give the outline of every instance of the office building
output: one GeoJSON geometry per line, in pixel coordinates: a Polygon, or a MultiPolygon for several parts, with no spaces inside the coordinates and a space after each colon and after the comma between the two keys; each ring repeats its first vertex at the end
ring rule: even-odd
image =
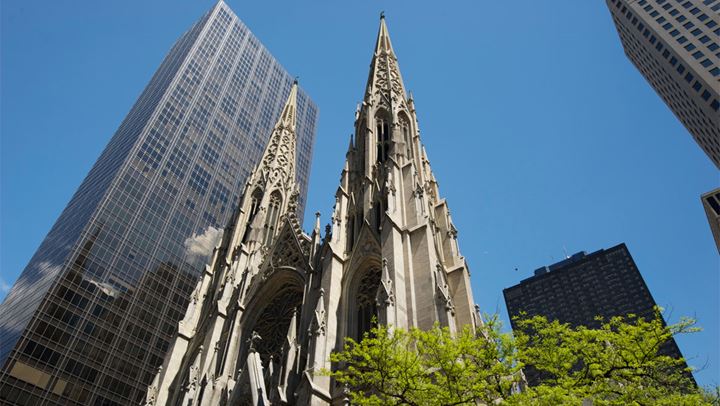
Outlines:
{"type": "Polygon", "coordinates": [[[701,198],[702,203],[705,210],[711,232],[718,250],[720,254],[720,188],[718,188],[702,195],[701,198]]]}
{"type": "MultiPolygon", "coordinates": [[[[528,316],[540,315],[574,326],[600,327],[601,322],[595,318],[599,315],[606,320],[612,317],[634,314],[647,320],[654,318],[656,302],[653,298],[625,244],[620,244],[608,249],[602,249],[590,254],[579,252],[557,263],[537,269],[532,277],[522,280],[519,284],[503,290],[506,305],[513,329],[517,329],[516,321],[512,319],[523,312],[528,316]]],[[[662,352],[677,358],[683,357],[673,338],[663,347],[662,352]]],[[[525,371],[530,384],[537,383],[534,371],[525,371]]]]}
{"type": "Polygon", "coordinates": [[[720,168],[720,0],[606,0],[622,44],[628,57],[691,134],[710,159],[720,168]]]}
{"type": "MultiPolygon", "coordinates": [[[[119,405],[139,404],[163,359],[188,304],[191,293],[223,229],[233,217],[247,179],[265,149],[269,135],[291,89],[293,79],[222,0],[179,38],[20,276],[0,308],[0,404],[119,405]]],[[[297,90],[297,169],[297,214],[301,219],[304,206],[318,109],[302,90],[297,90]]]]}

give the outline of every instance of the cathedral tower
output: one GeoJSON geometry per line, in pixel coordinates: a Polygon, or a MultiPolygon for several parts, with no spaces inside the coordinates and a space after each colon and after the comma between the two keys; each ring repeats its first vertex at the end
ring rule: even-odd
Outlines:
{"type": "Polygon", "coordinates": [[[377,322],[403,328],[416,327],[427,329],[438,323],[453,330],[465,325],[476,326],[481,322],[474,306],[467,266],[457,247],[457,235],[446,201],[442,199],[419,134],[414,103],[405,90],[384,18],[382,16],[364,98],[355,115],[355,134],[350,141],[331,220],[321,238],[319,213],[311,235],[303,233],[295,216],[297,201],[294,170],[295,162],[295,85],[276,125],[261,162],[249,179],[233,225],[228,227],[193,295],[173,347],[148,392],[147,405],[284,404],[343,404],[343,390],[319,370],[334,368],[329,361],[330,352],[342,349],[345,337],[359,338],[377,322]]]}

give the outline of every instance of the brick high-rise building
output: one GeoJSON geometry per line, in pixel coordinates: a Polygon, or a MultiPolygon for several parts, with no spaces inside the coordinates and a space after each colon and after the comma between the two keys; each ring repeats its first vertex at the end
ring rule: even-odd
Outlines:
{"type": "MultiPolygon", "coordinates": [[[[599,315],[606,319],[616,316],[624,316],[631,313],[648,320],[653,318],[656,304],[636,265],[624,243],[607,249],[602,249],[590,254],[579,252],[557,263],[537,269],[532,277],[523,280],[518,284],[503,290],[505,300],[512,328],[517,329],[514,318],[523,312],[530,316],[539,315],[575,326],[599,327],[601,322],[595,319],[599,315]]],[[[683,357],[675,341],[671,339],[660,351],[677,358],[683,357]]],[[[537,383],[536,374],[532,371],[525,371],[530,384],[537,383]]]]}
{"type": "MultiPolygon", "coordinates": [[[[0,403],[36,405],[41,404],[138,405],[163,359],[207,257],[237,207],[249,173],[259,161],[294,80],[221,0],[177,41],[13,287],[0,309],[0,403]]],[[[318,108],[301,89],[297,96],[297,212],[302,217],[305,200],[318,108]]]]}
{"type": "Polygon", "coordinates": [[[606,0],[626,54],[677,117],[681,121],[710,159],[720,169],[720,0],[606,0]]]}

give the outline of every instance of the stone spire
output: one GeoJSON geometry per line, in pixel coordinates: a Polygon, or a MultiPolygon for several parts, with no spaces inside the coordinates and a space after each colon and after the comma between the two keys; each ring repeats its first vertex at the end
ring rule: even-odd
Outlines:
{"type": "Polygon", "coordinates": [[[375,51],[376,55],[382,52],[393,53],[392,45],[387,28],[385,21],[384,11],[380,16],[380,26],[377,40],[376,41],[375,51]]]}
{"type": "Polygon", "coordinates": [[[287,185],[294,182],[295,174],[296,115],[297,93],[298,82],[295,80],[281,114],[274,128],[268,144],[263,154],[261,166],[258,168],[263,174],[268,182],[279,181],[283,181],[287,185]]]}
{"type": "Polygon", "coordinates": [[[390,112],[399,107],[406,105],[406,94],[402,79],[397,62],[397,58],[393,49],[384,16],[381,13],[380,26],[376,43],[375,50],[371,64],[370,74],[366,88],[365,105],[369,103],[373,104],[377,107],[383,107],[390,112]]]}
{"type": "Polygon", "coordinates": [[[291,88],[288,98],[274,127],[259,164],[251,174],[245,188],[238,215],[234,224],[243,226],[235,228],[231,242],[231,247],[238,247],[242,242],[249,245],[253,242],[258,242],[265,246],[269,245],[279,225],[280,216],[296,206],[297,201],[295,180],[296,154],[296,119],[298,83],[296,79],[291,88]]]}

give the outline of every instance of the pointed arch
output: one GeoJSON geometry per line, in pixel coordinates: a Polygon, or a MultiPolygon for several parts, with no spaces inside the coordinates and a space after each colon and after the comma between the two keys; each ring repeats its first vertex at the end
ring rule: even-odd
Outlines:
{"type": "Polygon", "coordinates": [[[272,242],[276,231],[282,205],[282,195],[278,190],[274,190],[271,194],[268,203],[268,209],[264,229],[264,239],[263,244],[268,247],[272,242]]]}
{"type": "Polygon", "coordinates": [[[389,156],[390,148],[390,140],[391,136],[390,132],[391,126],[391,115],[383,109],[378,109],[375,115],[376,142],[377,148],[376,157],[376,161],[380,163],[385,162],[389,156]]]}
{"type": "MultiPolygon", "coordinates": [[[[344,331],[339,332],[338,337],[350,337],[357,340],[361,339],[363,334],[371,329],[379,318],[379,313],[376,301],[376,295],[381,282],[381,264],[379,248],[366,238],[358,239],[358,249],[352,254],[361,260],[357,261],[351,260],[351,266],[342,283],[342,309],[341,314],[344,321],[341,325],[344,331]]],[[[368,238],[366,229],[362,234],[368,238]]]]}
{"type": "Polygon", "coordinates": [[[356,304],[354,311],[354,338],[359,340],[365,332],[368,332],[377,322],[379,318],[378,308],[378,304],[376,300],[376,295],[381,282],[381,268],[374,264],[364,268],[359,274],[359,279],[355,287],[355,294],[354,296],[356,304]]]}
{"type": "Polygon", "coordinates": [[[408,159],[412,159],[414,155],[413,152],[413,130],[411,125],[411,121],[408,115],[404,111],[400,111],[398,115],[398,119],[402,135],[406,150],[404,151],[408,159]]]}
{"type": "Polygon", "coordinates": [[[265,365],[272,355],[275,360],[282,359],[282,347],[285,340],[293,313],[303,302],[305,280],[303,270],[288,266],[281,266],[265,279],[260,274],[255,276],[259,279],[252,282],[257,288],[250,287],[251,292],[241,322],[242,330],[241,349],[238,353],[237,366],[243,366],[248,353],[248,347],[247,343],[253,332],[259,334],[262,339],[255,343],[255,348],[265,365]]]}
{"type": "Polygon", "coordinates": [[[246,222],[246,226],[242,241],[243,243],[247,242],[250,235],[252,223],[259,210],[260,204],[262,200],[263,195],[263,191],[260,187],[256,187],[253,191],[250,197],[250,206],[249,210],[248,219],[246,222]]]}

